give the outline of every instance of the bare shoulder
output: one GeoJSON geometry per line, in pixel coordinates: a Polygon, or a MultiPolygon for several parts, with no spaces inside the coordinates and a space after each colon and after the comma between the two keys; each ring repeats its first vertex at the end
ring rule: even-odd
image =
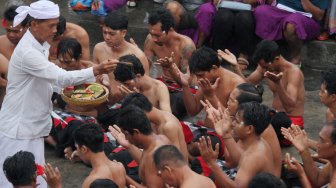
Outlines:
{"type": "Polygon", "coordinates": [[[214,183],[210,178],[197,174],[190,178],[186,181],[179,187],[184,188],[191,188],[189,187],[198,188],[203,188],[205,187],[210,188],[214,188],[216,187],[214,183]]]}
{"type": "Polygon", "coordinates": [[[72,37],[78,39],[84,38],[88,37],[88,34],[86,30],[82,27],[76,24],[67,22],[66,25],[66,27],[68,31],[68,36],[65,37],[72,37]]]}
{"type": "Polygon", "coordinates": [[[99,42],[101,43],[97,43],[94,47],[94,51],[98,51],[96,52],[101,51],[106,47],[106,43],[104,42],[99,42]]]}
{"type": "Polygon", "coordinates": [[[84,181],[82,185],[82,188],[89,188],[91,184],[94,180],[98,179],[99,177],[94,174],[90,174],[84,181]]]}

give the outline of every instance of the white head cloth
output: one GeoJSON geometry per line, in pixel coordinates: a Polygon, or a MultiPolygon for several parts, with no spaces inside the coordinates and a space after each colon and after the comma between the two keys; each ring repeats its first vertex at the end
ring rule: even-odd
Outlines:
{"type": "Polygon", "coordinates": [[[31,4],[30,6],[21,6],[16,9],[16,11],[18,14],[14,17],[13,26],[14,27],[15,27],[21,23],[27,16],[28,14],[32,17],[36,19],[51,19],[58,18],[60,15],[59,6],[56,4],[48,0],[41,0],[31,4]]]}

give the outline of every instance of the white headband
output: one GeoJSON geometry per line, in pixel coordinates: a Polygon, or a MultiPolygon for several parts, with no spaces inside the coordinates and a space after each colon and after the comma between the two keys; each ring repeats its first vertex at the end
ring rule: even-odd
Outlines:
{"type": "Polygon", "coordinates": [[[18,14],[14,17],[13,26],[14,27],[15,27],[21,23],[27,16],[28,14],[32,17],[36,19],[51,19],[58,18],[60,15],[60,13],[58,5],[50,1],[46,0],[41,0],[31,4],[30,6],[21,6],[16,9],[16,11],[18,14]]]}

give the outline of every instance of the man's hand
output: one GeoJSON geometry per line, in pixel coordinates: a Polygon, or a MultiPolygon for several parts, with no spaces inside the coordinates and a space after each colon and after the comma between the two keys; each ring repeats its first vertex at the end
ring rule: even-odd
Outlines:
{"type": "Polygon", "coordinates": [[[111,88],[110,82],[109,78],[107,74],[104,74],[96,76],[96,80],[100,82],[101,84],[105,86],[110,90],[111,88]]]}
{"type": "Polygon", "coordinates": [[[190,73],[189,69],[187,69],[187,73],[185,74],[182,73],[179,69],[175,63],[174,65],[173,63],[172,68],[171,72],[170,72],[173,78],[179,85],[189,87],[190,73]]]}
{"type": "Polygon", "coordinates": [[[231,135],[232,125],[233,123],[229,112],[226,108],[224,112],[220,107],[219,109],[220,114],[215,114],[214,117],[214,127],[217,134],[223,137],[230,137],[231,135]]]}
{"type": "Polygon", "coordinates": [[[167,69],[171,69],[173,64],[174,64],[175,60],[175,57],[174,52],[171,52],[171,56],[170,57],[166,57],[158,59],[156,63],[154,64],[160,65],[164,68],[167,69]]]}
{"type": "Polygon", "coordinates": [[[8,81],[4,78],[0,77],[0,87],[2,87],[6,88],[7,84],[8,81]]]}
{"type": "Polygon", "coordinates": [[[93,72],[95,76],[102,74],[107,74],[112,72],[116,69],[117,65],[119,62],[119,60],[115,59],[108,59],[104,61],[97,65],[93,66],[93,72]]]}
{"type": "Polygon", "coordinates": [[[60,172],[57,167],[54,169],[51,164],[47,163],[44,167],[44,172],[46,173],[41,176],[46,180],[46,181],[48,185],[52,188],[62,188],[61,176],[60,172]]]}
{"type": "Polygon", "coordinates": [[[209,80],[206,78],[204,79],[202,78],[198,80],[198,85],[201,87],[203,92],[205,96],[210,97],[215,95],[215,92],[218,87],[218,86],[220,79],[221,78],[218,78],[216,79],[214,84],[211,84],[209,80]]]}
{"type": "Polygon", "coordinates": [[[133,90],[128,89],[126,86],[122,85],[118,86],[119,90],[123,93],[127,95],[133,93],[139,93],[139,90],[135,87],[134,86],[133,90]]]}
{"type": "Polygon", "coordinates": [[[306,132],[299,127],[299,126],[292,124],[291,127],[287,128],[281,128],[281,132],[287,140],[289,140],[300,153],[308,149],[308,138],[306,132]]]}
{"type": "Polygon", "coordinates": [[[225,51],[219,50],[217,50],[217,52],[218,56],[226,61],[231,65],[236,68],[239,68],[239,66],[236,56],[228,50],[226,48],[225,51]]]}
{"type": "MultiPolygon", "coordinates": [[[[200,102],[204,108],[205,110],[207,119],[213,124],[215,123],[215,116],[216,116],[220,115],[220,111],[218,109],[214,108],[212,104],[207,100],[203,101],[204,100],[200,100],[200,102]]],[[[219,106],[221,105],[219,104],[218,104],[219,106]]]]}
{"type": "Polygon", "coordinates": [[[268,78],[269,79],[273,82],[275,83],[279,83],[283,75],[283,73],[281,72],[277,74],[267,71],[264,73],[264,77],[268,78]]]}
{"type": "Polygon", "coordinates": [[[113,127],[111,126],[109,126],[109,130],[114,138],[115,138],[120,145],[127,149],[131,146],[131,144],[126,138],[124,132],[123,134],[121,130],[117,125],[113,125],[113,127]]]}
{"type": "Polygon", "coordinates": [[[305,174],[303,166],[301,166],[301,165],[294,157],[290,157],[290,154],[288,153],[286,153],[284,163],[285,163],[284,165],[286,169],[290,171],[295,173],[300,176],[300,175],[304,175],[305,174]]]}
{"type": "Polygon", "coordinates": [[[203,135],[199,140],[198,148],[199,148],[201,155],[204,160],[207,164],[212,164],[216,163],[216,159],[218,158],[219,150],[219,143],[216,144],[215,149],[216,150],[213,150],[211,141],[210,137],[207,136],[207,141],[206,139],[203,135]]]}

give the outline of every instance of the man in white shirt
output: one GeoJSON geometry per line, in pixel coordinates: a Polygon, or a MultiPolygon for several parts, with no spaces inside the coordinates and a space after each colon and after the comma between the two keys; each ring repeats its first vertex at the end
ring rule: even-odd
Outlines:
{"type": "MultiPolygon", "coordinates": [[[[17,25],[29,15],[31,18],[29,25],[30,27],[20,41],[15,49],[11,58],[8,73],[7,93],[4,100],[0,113],[0,147],[1,151],[0,160],[0,184],[2,188],[12,187],[4,176],[2,166],[5,158],[12,155],[20,150],[29,151],[34,154],[38,164],[44,164],[44,143],[43,138],[49,134],[52,123],[50,115],[52,108],[51,97],[54,87],[63,87],[80,84],[86,82],[91,82],[95,81],[95,75],[106,73],[113,71],[116,66],[117,60],[108,60],[100,64],[90,68],[77,71],[72,71],[68,72],[60,68],[48,61],[49,49],[50,45],[46,42],[54,36],[57,30],[58,18],[60,13],[58,5],[46,0],[44,1],[37,1],[29,6],[22,6],[15,10],[19,13],[14,19],[13,28],[17,25]]],[[[39,187],[47,187],[44,180],[38,178],[39,187]]]]}

